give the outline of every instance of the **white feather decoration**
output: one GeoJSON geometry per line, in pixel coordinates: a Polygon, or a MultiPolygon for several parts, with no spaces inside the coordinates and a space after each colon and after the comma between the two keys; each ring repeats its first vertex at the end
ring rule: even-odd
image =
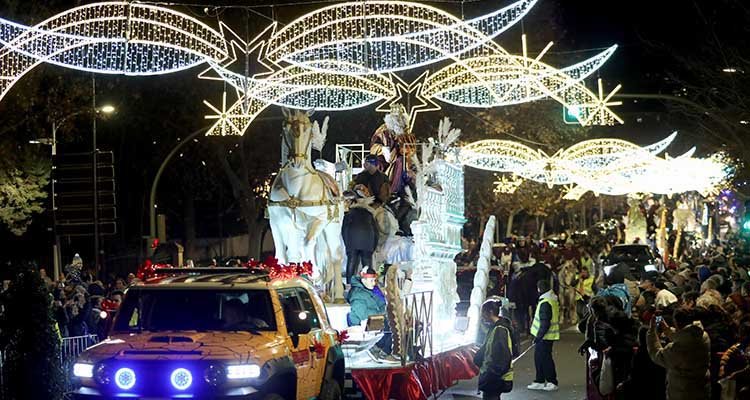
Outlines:
{"type": "Polygon", "coordinates": [[[329,118],[329,116],[326,116],[321,127],[317,121],[314,122],[312,128],[312,148],[321,152],[326,142],[327,137],[327,133],[329,118]]]}

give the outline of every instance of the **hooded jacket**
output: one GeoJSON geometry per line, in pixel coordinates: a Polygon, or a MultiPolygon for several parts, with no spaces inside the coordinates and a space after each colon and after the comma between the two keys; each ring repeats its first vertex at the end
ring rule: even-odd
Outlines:
{"type": "Polygon", "coordinates": [[[704,400],[710,398],[710,376],[709,372],[710,356],[710,340],[700,324],[692,324],[678,331],[672,337],[673,341],[665,346],[662,345],[655,329],[649,329],[647,339],[648,354],[654,363],[666,369],[667,379],[667,400],[704,400]]]}
{"type": "Polygon", "coordinates": [[[351,289],[346,300],[350,303],[351,309],[348,318],[349,325],[352,326],[361,324],[361,322],[367,320],[370,315],[385,314],[386,308],[386,302],[383,294],[377,286],[371,290],[366,288],[362,283],[360,275],[352,277],[351,289]]]}

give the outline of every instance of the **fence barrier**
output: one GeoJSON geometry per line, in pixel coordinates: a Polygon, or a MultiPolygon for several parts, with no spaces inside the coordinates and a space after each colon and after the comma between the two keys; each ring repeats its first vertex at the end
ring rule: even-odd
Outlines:
{"type": "MultiPolygon", "coordinates": [[[[67,337],[63,338],[61,344],[60,359],[65,381],[65,388],[66,392],[74,389],[70,378],[73,365],[78,356],[86,349],[98,343],[98,335],[85,335],[83,336],[67,337]]],[[[12,349],[7,347],[0,351],[0,400],[10,399],[6,389],[6,383],[8,379],[7,375],[8,371],[6,367],[6,356],[12,349]]]]}

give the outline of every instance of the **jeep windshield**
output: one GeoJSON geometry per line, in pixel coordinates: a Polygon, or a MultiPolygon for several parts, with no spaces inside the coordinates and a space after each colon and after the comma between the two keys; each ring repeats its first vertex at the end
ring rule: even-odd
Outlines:
{"type": "Polygon", "coordinates": [[[247,331],[251,332],[262,331],[276,331],[276,325],[271,300],[267,290],[251,290],[144,288],[137,287],[129,289],[116,317],[113,330],[117,332],[151,331],[247,331]]]}

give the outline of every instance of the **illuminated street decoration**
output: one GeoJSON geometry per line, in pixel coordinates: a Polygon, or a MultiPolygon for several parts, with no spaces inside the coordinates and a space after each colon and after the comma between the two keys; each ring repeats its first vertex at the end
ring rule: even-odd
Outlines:
{"type": "Polygon", "coordinates": [[[196,19],[163,7],[121,1],[90,4],[68,10],[32,27],[23,26],[0,18],[0,88],[0,99],[5,96],[10,88],[25,74],[37,65],[43,62],[84,71],[109,74],[142,75],[155,75],[184,70],[209,60],[223,60],[228,54],[225,41],[219,33],[196,19]]]}
{"type": "Polygon", "coordinates": [[[44,63],[95,73],[135,75],[167,74],[207,63],[208,69],[199,73],[200,78],[221,80],[233,87],[237,99],[228,103],[224,93],[221,108],[207,103],[214,114],[206,117],[217,121],[208,134],[241,135],[262,110],[273,104],[291,108],[336,111],[354,109],[381,102],[379,109],[389,110],[391,104],[402,102],[406,96],[416,98],[414,104],[407,103],[411,124],[419,112],[440,110],[435,100],[468,107],[491,107],[552,98],[574,111],[583,125],[623,122],[608,108],[618,103],[610,101],[614,91],[605,97],[600,83],[598,96],[585,88],[582,81],[605,62],[614,50],[614,46],[591,59],[559,70],[540,62],[549,45],[534,59],[528,57],[524,35],[523,56],[513,56],[492,40],[522,18],[537,0],[519,0],[497,11],[466,21],[433,7],[414,2],[392,1],[368,1],[337,4],[308,13],[280,29],[275,22],[247,43],[220,21],[218,31],[190,16],[156,5],[116,1],[97,3],[73,8],[31,27],[0,19],[0,100],[16,82],[35,66],[44,63]],[[412,69],[449,59],[452,63],[431,76],[427,70],[410,84],[391,74],[387,77],[383,73],[412,69]],[[261,68],[251,74],[246,63],[244,74],[233,71],[241,55],[261,68]]]}
{"type": "Polygon", "coordinates": [[[464,21],[437,8],[414,2],[392,1],[365,1],[344,3],[322,8],[299,17],[274,34],[269,43],[267,57],[274,62],[287,62],[334,72],[360,74],[391,72],[410,69],[463,55],[470,51],[480,48],[525,16],[537,0],[521,0],[492,13],[470,20],[464,21]]]}
{"type": "Polygon", "coordinates": [[[302,68],[293,64],[261,80],[256,80],[216,67],[214,68],[243,95],[227,110],[220,111],[215,107],[209,106],[216,114],[207,116],[206,119],[219,119],[209,130],[208,135],[242,135],[257,116],[265,109],[272,104],[299,109],[311,109],[331,111],[338,111],[362,107],[392,96],[397,92],[391,81],[380,75],[356,76],[343,74],[326,73],[302,68]],[[225,120],[232,121],[228,125],[225,120]],[[246,93],[243,88],[248,88],[246,93]],[[230,128],[226,129],[227,124],[230,128]]]}
{"type": "Polygon", "coordinates": [[[393,105],[400,105],[409,104],[409,109],[407,110],[409,125],[409,132],[413,132],[413,126],[416,120],[416,114],[423,112],[438,111],[442,108],[430,98],[423,95],[422,89],[429,74],[427,71],[422,74],[410,84],[405,83],[401,78],[394,74],[390,74],[391,79],[395,86],[395,93],[375,109],[379,112],[390,113],[393,105]],[[419,104],[406,101],[411,94],[419,104]]]}
{"type": "Polygon", "coordinates": [[[496,175],[497,180],[493,182],[494,186],[493,193],[498,194],[513,194],[523,182],[523,179],[518,177],[514,176],[509,177],[505,175],[499,176],[496,175]]]}
{"type": "Polygon", "coordinates": [[[567,185],[566,198],[575,200],[588,191],[598,194],[619,195],[633,193],[646,193],[669,194],[693,191],[709,193],[722,186],[733,172],[731,166],[719,156],[704,158],[693,158],[694,148],[677,158],[657,156],[675,139],[676,133],[651,146],[641,147],[627,141],[616,139],[597,139],[585,141],[549,156],[544,152],[512,141],[498,140],[487,140],[471,143],[461,149],[460,157],[464,165],[487,170],[512,173],[522,178],[544,183],[551,187],[555,185],[567,185]]]}
{"type": "Polygon", "coordinates": [[[592,58],[563,69],[557,69],[541,62],[541,58],[552,45],[548,44],[536,58],[532,59],[527,56],[526,39],[523,35],[523,56],[498,53],[458,61],[443,68],[435,73],[426,81],[423,95],[457,106],[477,108],[485,108],[525,103],[549,97],[554,99],[570,109],[577,110],[576,117],[582,125],[611,125],[624,122],[608,108],[622,103],[609,100],[619,90],[619,86],[604,97],[601,80],[598,81],[599,95],[595,94],[586,88],[582,81],[606,62],[618,47],[614,45],[592,58]]]}

